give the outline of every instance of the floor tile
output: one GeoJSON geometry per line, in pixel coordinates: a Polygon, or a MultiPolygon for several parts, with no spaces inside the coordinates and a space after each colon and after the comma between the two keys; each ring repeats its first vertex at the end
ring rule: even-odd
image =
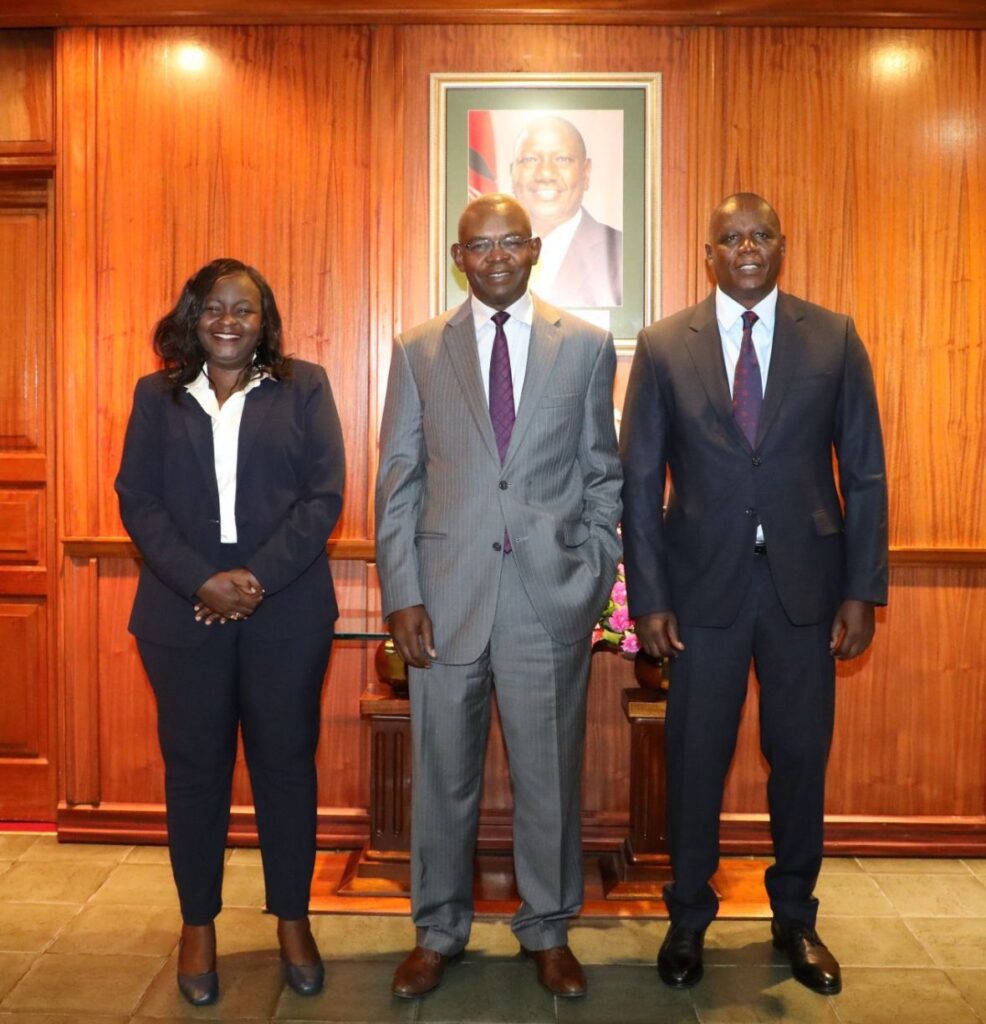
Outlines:
{"type": "Polygon", "coordinates": [[[37,959],[31,969],[9,993],[3,1003],[3,1009],[58,1012],[100,1012],[110,1014],[130,1013],[134,1010],[155,974],[162,968],[163,959],[122,955],[113,957],[85,954],[61,954],[47,953],[37,959]]]}
{"type": "Polygon", "coordinates": [[[287,988],[283,990],[275,1012],[275,1019],[331,1021],[352,1024],[374,1024],[374,1022],[414,1021],[417,1011],[417,1001],[395,998],[390,991],[393,969],[391,965],[378,962],[364,963],[338,961],[326,964],[326,985],[322,993],[314,997],[299,996],[287,988]]]}
{"type": "Polygon", "coordinates": [[[275,916],[268,914],[257,908],[225,907],[216,919],[217,946],[220,957],[246,953],[256,953],[271,957],[278,957],[279,947],[276,933],[277,920],[275,916]]]}
{"type": "MultiPolygon", "coordinates": [[[[409,919],[401,916],[367,915],[313,915],[311,919],[313,932],[324,960],[374,957],[388,960],[395,966],[415,945],[415,930],[409,919]]],[[[483,934],[485,928],[478,923],[474,927],[470,949],[475,944],[477,933],[483,934]]]]}
{"type": "Polygon", "coordinates": [[[181,917],[177,908],[146,906],[121,907],[109,904],[89,904],[65,928],[51,947],[51,952],[65,953],[126,954],[167,958],[176,947],[181,927],[181,917]]]}
{"type": "Polygon", "coordinates": [[[837,917],[819,917],[816,930],[842,966],[924,967],[933,965],[932,958],[900,919],[883,917],[867,918],[837,917]]]}
{"type": "Polygon", "coordinates": [[[871,916],[895,914],[894,907],[873,878],[861,872],[860,874],[837,874],[821,875],[815,888],[815,896],[819,899],[822,912],[827,915],[871,916]]]}
{"type": "Polygon", "coordinates": [[[170,855],[167,846],[134,846],[124,859],[127,864],[157,864],[170,865],[170,855]]]}
{"type": "Polygon", "coordinates": [[[262,870],[258,867],[227,864],[224,869],[222,896],[224,907],[250,907],[261,908],[265,906],[265,890],[262,870]]]}
{"type": "Polygon", "coordinates": [[[42,836],[18,858],[22,863],[40,861],[62,863],[68,861],[75,861],[93,864],[113,864],[121,862],[131,850],[130,845],[119,845],[88,843],[60,843],[55,836],[42,836]]]}
{"type": "Polygon", "coordinates": [[[434,1024],[460,1024],[465,1021],[487,1024],[547,1024],[556,1020],[553,997],[538,984],[532,963],[515,961],[497,961],[453,964],[446,971],[440,988],[420,1001],[417,1020],[434,1024]]]}
{"type": "Polygon", "coordinates": [[[970,875],[937,875],[881,874],[872,876],[900,914],[908,916],[986,917],[986,882],[970,875]]]}
{"type": "Polygon", "coordinates": [[[982,878],[986,878],[986,859],[976,859],[964,858],[963,863],[976,875],[982,878]]]}
{"type": "Polygon", "coordinates": [[[833,998],[841,1024],[978,1024],[977,1018],[956,988],[943,971],[931,969],[910,970],[891,968],[851,968],[843,972],[843,992],[833,998]]]}
{"type": "Polygon", "coordinates": [[[666,920],[613,920],[585,919],[575,923],[569,929],[569,943],[578,958],[588,964],[606,964],[655,965],[657,952],[667,928],[666,920]]]}
{"type": "Polygon", "coordinates": [[[860,866],[866,873],[875,875],[884,874],[934,874],[969,875],[971,870],[965,862],[958,858],[922,858],[918,857],[902,858],[892,858],[868,857],[859,859],[860,866]]]}
{"type": "Polygon", "coordinates": [[[953,968],[982,968],[986,961],[986,918],[905,918],[905,924],[929,953],[938,966],[953,968]]]}
{"type": "Polygon", "coordinates": [[[821,874],[857,874],[862,873],[863,869],[855,857],[844,856],[846,857],[827,857],[823,858],[821,870],[821,874]]]}
{"type": "Polygon", "coordinates": [[[663,984],[654,966],[589,966],[586,971],[588,991],[585,998],[556,1000],[557,1019],[564,1024],[669,1024],[696,1024],[697,1016],[689,993],[674,990],[663,984]]]}
{"type": "Polygon", "coordinates": [[[262,866],[262,856],[259,848],[252,848],[238,847],[230,850],[227,862],[229,865],[260,867],[262,866]]]}
{"type": "Polygon", "coordinates": [[[986,965],[982,969],[974,970],[951,969],[946,972],[949,978],[962,995],[965,1000],[982,1019],[986,1021],[986,965]]]}
{"type": "Polygon", "coordinates": [[[0,953],[0,1008],[5,997],[28,971],[32,964],[37,958],[36,954],[29,953],[8,952],[10,953],[0,953]]]}
{"type": "Polygon", "coordinates": [[[751,1022],[781,1022],[785,1024],[836,1024],[837,1018],[829,999],[811,992],[793,980],[787,966],[760,965],[756,966],[727,967],[707,966],[702,981],[690,992],[702,1024],[747,1024],[751,1022]]]}
{"type": "Polygon", "coordinates": [[[105,883],[95,895],[92,902],[97,903],[177,907],[178,903],[173,876],[169,866],[152,864],[133,864],[125,862],[113,868],[105,883]]]}
{"type": "Polygon", "coordinates": [[[87,901],[103,884],[113,869],[107,865],[93,865],[76,863],[16,862],[10,870],[0,877],[0,900],[22,902],[57,902],[81,904],[87,901]]]}
{"type": "Polygon", "coordinates": [[[770,939],[770,921],[728,920],[718,919],[708,928],[705,938],[705,964],[721,966],[768,965],[776,962],[770,939]]]}
{"type": "Polygon", "coordinates": [[[8,833],[0,835],[0,860],[15,860],[33,845],[41,837],[33,834],[8,833]]]}
{"type": "Polygon", "coordinates": [[[280,962],[276,958],[254,954],[241,954],[230,956],[220,955],[218,962],[220,999],[211,1006],[193,1008],[185,1002],[178,991],[176,983],[176,958],[170,959],[154,980],[135,1015],[142,1018],[199,1018],[229,1020],[268,1020],[274,1011],[282,986],[280,962]]]}
{"type": "Polygon", "coordinates": [[[45,903],[24,903],[0,902],[0,950],[5,951],[41,952],[47,947],[59,932],[80,911],[76,905],[45,903]]]}

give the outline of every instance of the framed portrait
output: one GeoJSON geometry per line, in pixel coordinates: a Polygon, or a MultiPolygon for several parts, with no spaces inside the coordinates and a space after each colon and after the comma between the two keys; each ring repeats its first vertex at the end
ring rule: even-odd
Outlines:
{"type": "Polygon", "coordinates": [[[514,195],[529,212],[534,234],[542,239],[541,256],[531,275],[530,289],[543,300],[612,331],[619,351],[631,351],[640,328],[659,316],[661,182],[660,74],[636,74],[432,74],[431,79],[430,240],[434,314],[464,301],[469,287],[448,253],[456,237],[458,217],[471,198],[491,191],[514,195]]]}

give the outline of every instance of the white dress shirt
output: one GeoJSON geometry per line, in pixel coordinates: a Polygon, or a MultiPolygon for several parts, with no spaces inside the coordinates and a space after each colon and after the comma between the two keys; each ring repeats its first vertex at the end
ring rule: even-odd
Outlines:
{"type": "MultiPolygon", "coordinates": [[[[728,384],[732,395],[736,365],[738,361],[743,331],[742,315],[747,309],[716,287],[716,313],[728,384]]],[[[759,303],[751,309],[759,318],[753,325],[752,340],[760,368],[762,387],[765,394],[772,347],[778,291],[777,286],[759,303]]]]}
{"type": "MultiPolygon", "coordinates": [[[[532,295],[528,290],[523,296],[505,310],[511,315],[504,325],[510,361],[515,413],[519,406],[526,370],[534,311],[532,295]]],[[[473,294],[470,299],[476,337],[482,382],[487,401],[489,401],[489,380],[491,360],[496,327],[491,318],[498,311],[482,303],[473,294]]]]}
{"type": "MultiPolygon", "coordinates": [[[[716,292],[716,314],[729,389],[732,396],[736,365],[738,361],[743,332],[742,315],[747,309],[727,295],[717,285],[716,292]]],[[[760,368],[762,388],[765,395],[772,348],[778,290],[777,286],[751,310],[759,316],[752,329],[752,341],[760,368]]],[[[758,521],[756,536],[756,543],[761,544],[766,543],[762,526],[758,521]]]]}
{"type": "Polygon", "coordinates": [[[582,207],[580,206],[575,215],[553,229],[547,235],[541,236],[541,248],[539,258],[532,271],[532,286],[538,294],[549,293],[554,285],[575,234],[582,220],[582,207]]]}
{"type": "Polygon", "coordinates": [[[221,543],[236,543],[238,538],[235,516],[237,464],[239,434],[246,394],[259,385],[270,374],[262,373],[255,377],[241,390],[236,391],[220,406],[204,366],[197,378],[184,387],[200,405],[212,421],[215,468],[219,497],[221,543]]]}

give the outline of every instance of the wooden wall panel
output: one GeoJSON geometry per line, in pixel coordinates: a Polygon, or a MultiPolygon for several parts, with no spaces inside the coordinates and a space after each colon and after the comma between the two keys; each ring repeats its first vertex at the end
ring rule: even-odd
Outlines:
{"type": "Polygon", "coordinates": [[[20,488],[15,490],[0,489],[0,563],[18,563],[30,565],[44,565],[46,561],[46,541],[45,496],[43,490],[36,488],[20,488]]]}
{"type": "MultiPolygon", "coordinates": [[[[77,30],[59,33],[59,369],[62,465],[58,501],[62,537],[94,539],[93,556],[65,559],[61,651],[66,693],[66,800],[100,801],[109,835],[136,814],[159,823],[162,796],[151,699],[125,625],[135,578],[134,562],[106,540],[121,535],[112,486],[134,380],[153,366],[148,334],[187,274],[208,257],[234,253],[254,262],[271,278],[286,317],[293,351],[327,366],[343,416],[350,470],[341,537],[355,541],[373,535],[370,505],[377,428],[393,333],[429,316],[428,191],[428,73],[491,71],[661,71],[663,77],[663,312],[670,313],[706,294],[710,286],[701,252],[709,211],[722,196],[739,188],[759,190],[777,205],[789,240],[785,288],[853,314],[873,357],[890,456],[893,542],[918,553],[901,556],[873,650],[840,673],[828,806],[835,825],[862,848],[890,821],[932,842],[956,821],[981,849],[986,842],[986,670],[982,669],[986,513],[977,498],[986,463],[983,421],[986,254],[980,242],[986,227],[986,39],[981,32],[896,30],[634,27],[541,24],[77,30]],[[182,73],[177,63],[186,42],[200,47],[205,62],[198,76],[182,73]]],[[[365,826],[367,729],[358,717],[357,699],[371,668],[365,648],[348,640],[336,645],[324,696],[319,798],[323,836],[358,838],[365,826]]],[[[627,813],[628,734],[618,701],[631,667],[612,655],[596,655],[590,688],[584,795],[587,836],[618,838],[627,813]]],[[[765,768],[758,750],[753,683],[726,797],[727,841],[746,849],[764,840],[765,768]]],[[[374,565],[334,562],[344,629],[378,628],[379,598],[374,565]]],[[[504,752],[494,736],[484,803],[485,836],[503,842],[510,803],[504,752]]],[[[233,799],[248,803],[249,784],[240,765],[233,799]]],[[[618,368],[616,398],[621,405],[629,359],[618,368]]]]}
{"type": "Polygon", "coordinates": [[[4,328],[0,343],[0,450],[45,450],[44,384],[47,360],[45,341],[48,336],[49,269],[46,262],[50,255],[48,209],[49,182],[42,180],[0,179],[0,293],[11,298],[6,304],[4,328]]]}
{"type": "Polygon", "coordinates": [[[31,31],[5,32],[0,35],[0,153],[50,152],[53,144],[53,32],[42,29],[31,31]]]}
{"type": "Polygon", "coordinates": [[[171,29],[106,30],[98,33],[96,196],[96,295],[99,432],[99,532],[121,533],[112,485],[135,380],[156,366],[149,340],[154,323],[171,305],[188,275],[211,258],[231,255],[256,265],[270,279],[285,319],[286,350],[326,366],[340,407],[349,461],[346,503],[339,536],[366,536],[366,419],[369,363],[366,260],[368,135],[365,110],[368,31],[364,29],[216,28],[193,32],[171,29]]]}

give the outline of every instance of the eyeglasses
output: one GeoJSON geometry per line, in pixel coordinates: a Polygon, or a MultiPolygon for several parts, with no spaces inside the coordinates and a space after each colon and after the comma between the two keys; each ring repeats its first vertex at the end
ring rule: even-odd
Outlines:
{"type": "Polygon", "coordinates": [[[525,237],[513,236],[508,236],[501,239],[477,238],[464,243],[460,243],[460,247],[473,255],[484,256],[491,254],[498,245],[508,255],[517,254],[532,241],[534,236],[525,237]]]}

